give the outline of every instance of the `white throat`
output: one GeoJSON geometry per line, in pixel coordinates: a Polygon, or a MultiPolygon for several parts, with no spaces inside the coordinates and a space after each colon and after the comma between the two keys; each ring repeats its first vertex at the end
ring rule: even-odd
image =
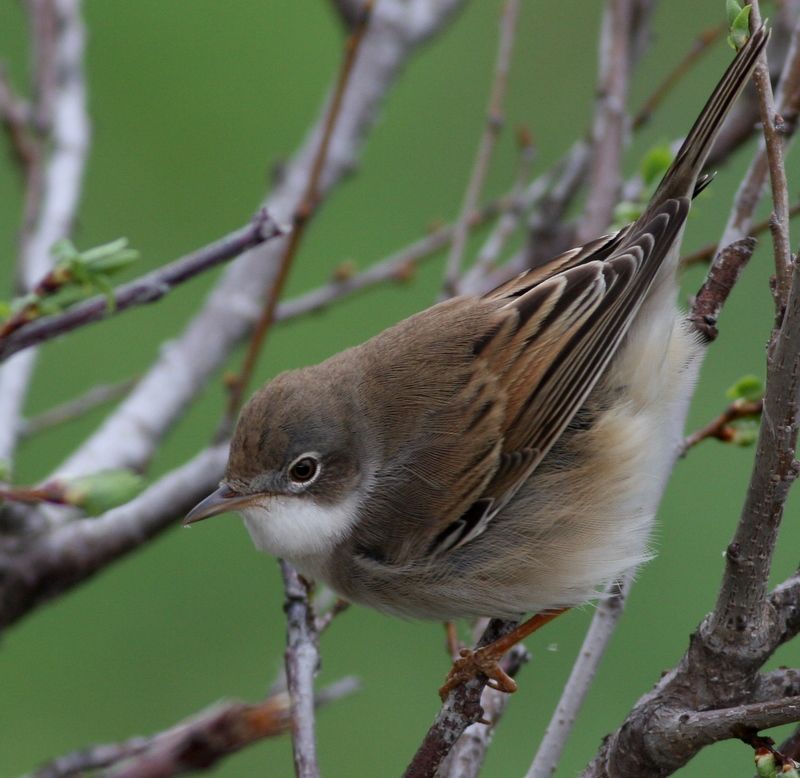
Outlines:
{"type": "Polygon", "coordinates": [[[290,559],[315,555],[328,551],[346,535],[356,520],[358,492],[354,492],[350,497],[335,505],[318,505],[313,500],[283,496],[266,498],[263,504],[250,506],[240,511],[252,540],[258,549],[276,556],[290,559]]]}

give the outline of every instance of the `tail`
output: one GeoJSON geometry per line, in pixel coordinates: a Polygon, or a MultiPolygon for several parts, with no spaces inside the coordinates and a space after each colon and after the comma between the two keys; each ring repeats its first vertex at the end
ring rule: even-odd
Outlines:
{"type": "Polygon", "coordinates": [[[711,179],[701,180],[699,189],[696,188],[702,168],[727,114],[747,82],[760,54],[768,41],[770,33],[763,24],[751,36],[735,57],[720,80],[685,139],[672,164],[664,176],[651,200],[651,205],[657,205],[670,198],[695,196],[711,179]]]}

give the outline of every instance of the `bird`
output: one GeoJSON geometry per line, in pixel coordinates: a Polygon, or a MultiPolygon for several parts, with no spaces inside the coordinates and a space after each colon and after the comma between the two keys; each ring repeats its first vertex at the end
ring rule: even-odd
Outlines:
{"type": "MultiPolygon", "coordinates": [[[[762,24],[740,48],[699,115],[640,217],[620,230],[574,248],[484,294],[455,297],[439,303],[318,364],[284,372],[259,389],[242,409],[232,440],[221,486],[185,516],[186,525],[230,510],[240,513],[257,549],[290,561],[306,578],[324,582],[342,598],[403,618],[443,620],[488,617],[518,620],[533,613],[512,637],[513,641],[567,609],[591,601],[607,585],[650,558],[649,536],[681,435],[681,424],[706,344],[677,305],[679,249],[692,199],[710,182],[702,167],[727,113],[747,81],[770,35],[762,24]]],[[[462,653],[462,666],[442,689],[444,696],[465,673],[483,673],[494,687],[513,692],[515,685],[497,665],[508,639],[499,648],[462,653]]]]}

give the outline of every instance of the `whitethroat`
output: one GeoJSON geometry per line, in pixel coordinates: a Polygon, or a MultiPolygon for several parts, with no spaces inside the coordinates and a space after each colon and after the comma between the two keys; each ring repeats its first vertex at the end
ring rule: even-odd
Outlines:
{"type": "Polygon", "coordinates": [[[260,389],[244,407],[233,437],[225,476],[219,488],[187,514],[186,524],[228,511],[239,511],[257,548],[291,561],[305,577],[322,580],[343,598],[396,615],[444,620],[483,616],[518,619],[525,613],[539,614],[514,631],[511,640],[463,656],[462,669],[486,674],[494,686],[510,691],[515,687],[495,663],[503,650],[557,613],[597,596],[598,589],[648,558],[647,539],[681,434],[680,423],[700,362],[704,343],[676,306],[679,246],[692,199],[711,179],[700,172],[722,122],[749,77],[770,35],[762,26],[740,50],[708,100],[640,218],[623,229],[565,253],[481,296],[462,296],[442,302],[317,365],[283,373],[260,389]]]}

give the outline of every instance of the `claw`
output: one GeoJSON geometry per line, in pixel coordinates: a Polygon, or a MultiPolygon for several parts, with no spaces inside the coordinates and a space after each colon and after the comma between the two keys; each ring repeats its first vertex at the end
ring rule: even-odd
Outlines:
{"type": "Polygon", "coordinates": [[[445,682],[439,690],[440,699],[444,702],[450,692],[458,686],[481,675],[487,677],[487,685],[494,689],[506,693],[514,693],[517,689],[517,684],[499,665],[500,656],[493,645],[488,645],[473,651],[466,648],[460,649],[459,658],[455,661],[445,682]]]}

